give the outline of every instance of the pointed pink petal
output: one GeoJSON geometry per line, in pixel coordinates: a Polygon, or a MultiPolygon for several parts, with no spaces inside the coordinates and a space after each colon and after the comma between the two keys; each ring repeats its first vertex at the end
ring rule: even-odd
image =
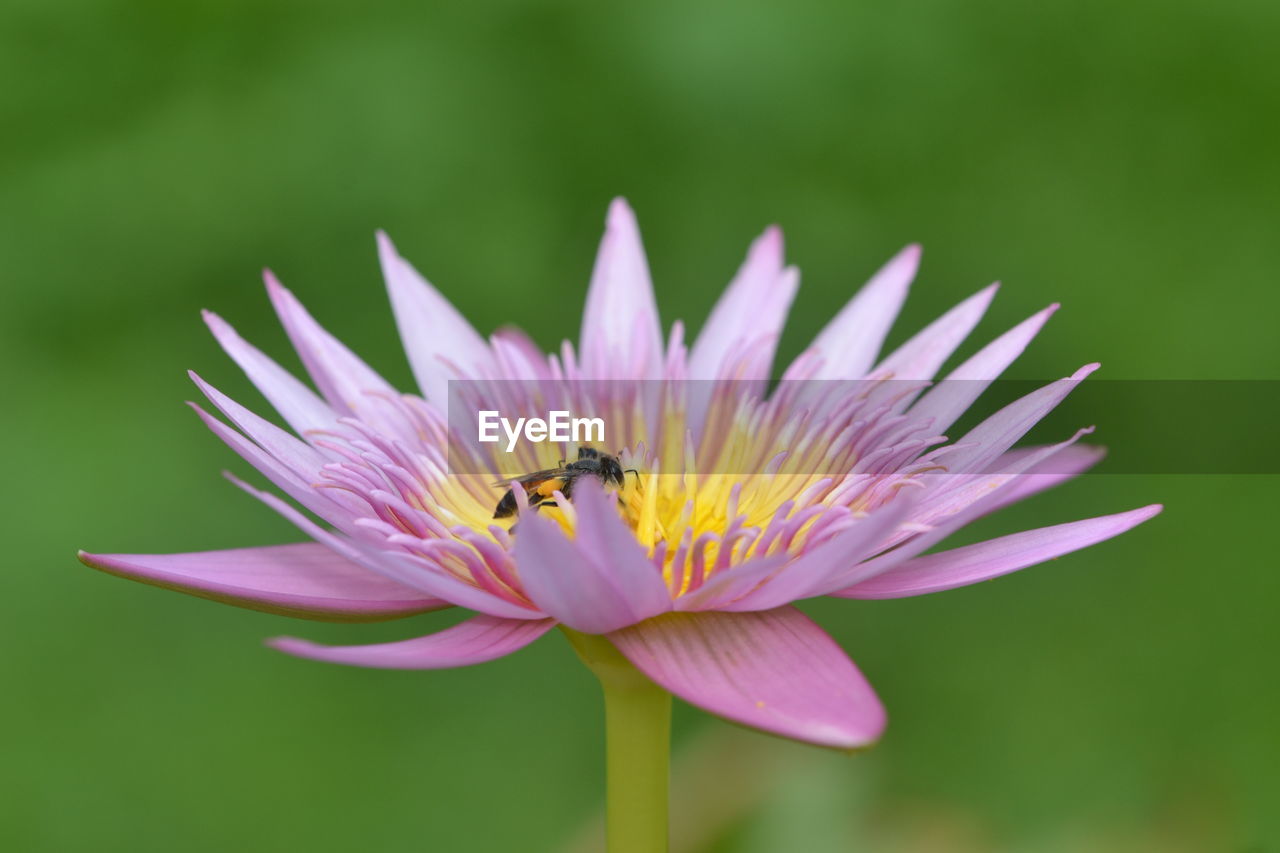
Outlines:
{"type": "MultiPolygon", "coordinates": [[[[314,481],[328,460],[312,446],[242,406],[205,381],[193,371],[189,371],[188,375],[210,402],[250,439],[304,481],[314,481]]],[[[208,424],[210,419],[199,406],[192,406],[208,424]]]]}
{"type": "Polygon", "coordinates": [[[609,634],[609,638],[628,659],[657,684],[697,707],[747,726],[789,738],[844,750],[866,746],[880,737],[886,722],[885,712],[874,692],[841,648],[811,620],[792,606],[773,610],[747,613],[698,612],[668,614],[609,634]]]}
{"type": "Polygon", "coordinates": [[[793,268],[783,269],[783,239],[780,229],[771,226],[752,244],[747,257],[733,280],[716,304],[690,351],[688,365],[688,377],[697,380],[728,379],[730,355],[746,346],[752,350],[751,375],[731,378],[768,378],[777,342],[798,286],[798,272],[793,268]]]}
{"type": "Polygon", "coordinates": [[[978,398],[982,393],[1024,350],[1059,306],[1053,304],[1024,321],[995,340],[964,362],[920,399],[910,410],[913,416],[933,419],[932,429],[939,433],[945,432],[978,398]]]}
{"type": "Polygon", "coordinates": [[[509,620],[480,615],[434,634],[407,640],[387,643],[351,646],[326,646],[291,637],[276,638],[267,642],[271,647],[294,656],[326,662],[373,668],[400,669],[435,669],[465,666],[489,661],[518,651],[544,634],[555,625],[554,620],[509,620]]]}
{"type": "Polygon", "coordinates": [[[893,379],[932,379],[938,370],[967,337],[984,315],[998,289],[998,284],[992,284],[951,309],[901,346],[874,368],[873,373],[891,375],[893,379]]]}
{"type": "Polygon", "coordinates": [[[271,359],[241,338],[230,325],[215,314],[206,310],[203,314],[206,323],[219,343],[291,427],[300,434],[312,429],[330,429],[336,422],[337,416],[324,401],[295,377],[271,359]]]}
{"type": "Polygon", "coordinates": [[[1006,451],[1058,405],[1070,392],[1100,366],[1095,363],[1083,367],[1067,378],[1055,381],[1006,406],[986,419],[957,441],[956,445],[969,445],[945,456],[945,463],[949,471],[955,474],[970,472],[984,473],[1006,451]]]}
{"type": "Polygon", "coordinates": [[[272,613],[328,621],[360,622],[388,620],[446,607],[448,603],[368,571],[316,542],[287,545],[177,554],[78,554],[83,563],[111,574],[221,602],[272,613]]]}
{"type": "Polygon", "coordinates": [[[448,380],[457,376],[459,369],[465,375],[476,374],[477,368],[489,363],[491,354],[484,340],[456,309],[407,262],[400,256],[386,234],[379,230],[377,237],[380,259],[399,333],[421,393],[441,410],[446,405],[448,380]]]}
{"type": "Polygon", "coordinates": [[[1159,504],[1137,510],[1031,530],[910,560],[878,576],[833,594],[839,597],[873,599],[906,597],[947,590],[987,580],[1058,557],[1116,536],[1155,516],[1163,509],[1159,504]]]}
{"type": "Polygon", "coordinates": [[[810,348],[823,360],[814,379],[859,379],[868,372],[901,308],[918,267],[921,251],[919,246],[914,244],[905,248],[876,273],[872,278],[817,336],[810,348]]]}
{"type": "Polygon", "coordinates": [[[361,512],[359,499],[340,490],[315,488],[305,471],[299,471],[206,412],[198,405],[190,403],[191,407],[212,432],[275,485],[308,510],[329,522],[338,525],[352,521],[361,512]]]}
{"type": "Polygon", "coordinates": [[[634,214],[625,201],[619,197],[610,205],[605,233],[600,246],[587,296],[581,333],[580,362],[584,376],[590,379],[659,379],[664,359],[661,329],[649,271],[634,214]]]}
{"type": "Polygon", "coordinates": [[[1014,489],[1019,479],[1028,471],[1034,470],[1038,464],[1072,446],[1088,430],[1081,430],[1064,442],[1040,447],[1011,459],[999,473],[979,475],[941,475],[941,479],[949,486],[919,500],[916,505],[912,520],[930,525],[929,530],[911,536],[858,565],[844,581],[850,586],[880,575],[925,551],[971,522],[1002,506],[1006,490],[1014,489]]]}
{"type": "Polygon", "coordinates": [[[295,508],[275,495],[255,488],[227,474],[235,485],[273,509],[313,539],[359,564],[396,582],[425,592],[431,596],[465,608],[497,617],[521,620],[541,619],[547,614],[499,597],[440,568],[435,569],[415,562],[406,554],[383,550],[330,531],[318,525],[295,508]]]}
{"type": "MultiPolygon", "coordinates": [[[[1023,500],[1075,477],[1092,467],[1106,455],[1105,447],[1077,444],[1062,448],[1018,475],[993,498],[985,512],[990,513],[1023,500]]],[[[992,466],[996,471],[1013,470],[1020,459],[1043,450],[1043,445],[1008,451],[992,466]]]]}
{"type": "Polygon", "coordinates": [[[932,530],[922,534],[916,539],[925,539],[935,537],[941,529],[949,527],[962,517],[972,520],[987,514],[1000,506],[1006,490],[1013,489],[1021,477],[1045,460],[1062,452],[1093,431],[1093,426],[1076,431],[1069,439],[1054,445],[1045,445],[1027,449],[1034,452],[1003,456],[1000,465],[992,464],[984,466],[978,473],[963,474],[933,473],[924,474],[919,477],[925,493],[918,501],[914,522],[936,526],[932,530]]]}
{"type": "Polygon", "coordinates": [[[271,301],[294,347],[311,377],[330,406],[341,415],[353,415],[389,434],[394,434],[401,429],[401,421],[386,417],[386,410],[378,405],[367,391],[393,396],[397,393],[383,378],[316,322],[291,292],[282,286],[270,271],[264,271],[264,278],[271,301]]]}
{"type": "Polygon", "coordinates": [[[672,604],[660,571],[649,561],[633,535],[618,516],[612,500],[593,481],[581,481],[574,486],[573,505],[577,515],[576,540],[570,541],[555,523],[531,511],[523,511],[516,530],[514,554],[524,592],[539,609],[578,631],[594,634],[605,633],[669,610],[672,604]]]}

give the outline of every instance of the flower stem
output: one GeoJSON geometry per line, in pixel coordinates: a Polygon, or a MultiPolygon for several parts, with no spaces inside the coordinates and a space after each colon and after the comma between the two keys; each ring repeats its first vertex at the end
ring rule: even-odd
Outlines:
{"type": "Polygon", "coordinates": [[[607,796],[606,812],[608,853],[665,853],[668,849],[668,799],[671,696],[641,673],[603,636],[583,634],[561,626],[575,650],[600,681],[604,696],[606,720],[607,796]]]}

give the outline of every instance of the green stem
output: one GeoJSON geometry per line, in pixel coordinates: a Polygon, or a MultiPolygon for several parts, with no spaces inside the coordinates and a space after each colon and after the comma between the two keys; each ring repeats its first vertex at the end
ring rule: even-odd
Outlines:
{"type": "Polygon", "coordinates": [[[604,636],[583,634],[561,626],[575,650],[600,681],[603,690],[606,716],[607,802],[606,808],[608,853],[665,853],[668,849],[668,798],[671,695],[640,673],[604,636]]]}

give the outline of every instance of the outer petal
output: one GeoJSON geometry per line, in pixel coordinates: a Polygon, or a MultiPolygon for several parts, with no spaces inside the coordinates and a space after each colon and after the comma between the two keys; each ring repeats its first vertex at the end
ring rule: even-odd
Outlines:
{"type": "MultiPolygon", "coordinates": [[[[315,448],[237,403],[206,382],[193,371],[189,371],[188,375],[210,402],[250,439],[289,470],[305,481],[314,481],[328,460],[315,448]]],[[[203,410],[192,403],[193,408],[204,417],[203,410]]]]}
{"type": "Polygon", "coordinates": [[[389,620],[448,606],[447,602],[368,571],[318,543],[297,544],[203,552],[158,555],[116,554],[99,555],[79,552],[83,563],[111,574],[221,602],[267,612],[326,621],[365,622],[389,620]]]}
{"type": "Polygon", "coordinates": [[[911,409],[911,414],[923,418],[933,418],[932,429],[938,432],[945,432],[969,407],[981,394],[1024,350],[1059,306],[1055,303],[1024,321],[996,339],[955,369],[940,383],[926,394],[911,409]]]}
{"type": "Polygon", "coordinates": [[[210,430],[272,482],[300,504],[318,516],[338,526],[348,526],[362,511],[355,498],[335,489],[317,489],[306,477],[305,472],[298,471],[206,412],[196,404],[188,403],[210,430]]]}
{"type": "Polygon", "coordinates": [[[945,457],[945,463],[950,471],[958,474],[967,472],[984,473],[999,457],[1049,413],[1081,382],[1100,366],[1095,363],[1081,368],[1069,377],[1058,380],[1035,391],[1006,406],[979,424],[956,442],[957,449],[945,457]]]}
{"type": "Polygon", "coordinates": [[[508,655],[531,643],[555,625],[554,620],[507,620],[484,615],[479,615],[452,627],[430,635],[397,642],[354,646],[326,646],[291,637],[282,637],[268,641],[268,645],[287,654],[320,661],[366,667],[394,669],[434,669],[464,666],[484,662],[508,655]]]}
{"type": "Polygon", "coordinates": [[[228,479],[249,494],[273,509],[313,539],[377,573],[382,574],[404,585],[413,587],[453,604],[497,617],[519,620],[535,620],[543,618],[546,614],[499,597],[425,561],[415,562],[407,555],[378,549],[324,529],[276,495],[256,489],[228,474],[228,479]]]}
{"type": "Polygon", "coordinates": [[[587,296],[582,326],[580,359],[584,376],[590,379],[657,379],[661,377],[663,358],[662,335],[648,267],[634,214],[625,201],[618,197],[610,206],[604,235],[597,257],[587,296]]]}
{"type": "Polygon", "coordinates": [[[868,745],[879,737],[887,723],[884,709],[865,679],[839,646],[803,613],[790,606],[768,611],[745,613],[700,612],[668,614],[610,634],[609,638],[627,658],[657,684],[698,707],[744,725],[789,738],[841,749],[853,749],[868,745]]]}
{"type": "Polygon", "coordinates": [[[406,261],[398,253],[386,234],[380,231],[377,235],[379,254],[399,332],[415,378],[424,396],[441,410],[446,404],[448,379],[459,374],[474,375],[478,368],[489,363],[491,354],[484,340],[456,309],[406,261]]]}
{"type": "Polygon", "coordinates": [[[543,612],[583,633],[602,634],[642,620],[671,609],[671,600],[659,570],[647,558],[632,534],[618,517],[611,500],[591,480],[577,484],[574,494],[574,508],[577,514],[577,539],[570,542],[555,523],[531,511],[523,510],[515,540],[514,553],[524,593],[543,612]]]}
{"type": "Polygon", "coordinates": [[[339,414],[356,416],[385,432],[393,435],[403,430],[401,420],[390,418],[369,392],[395,397],[396,392],[384,379],[317,323],[291,292],[282,286],[270,271],[263,271],[269,296],[290,339],[308,372],[330,406],[339,414]]]}
{"type": "Polygon", "coordinates": [[[910,560],[880,575],[834,594],[838,597],[872,599],[907,597],[952,589],[990,579],[1055,558],[1119,535],[1158,514],[1162,508],[1159,504],[1137,510],[1027,531],[910,560]]]}
{"type": "MultiPolygon", "coordinates": [[[[1017,476],[994,496],[985,512],[992,512],[1023,500],[1075,477],[1088,470],[1105,456],[1106,448],[1098,446],[1076,444],[1062,448],[1017,476]]],[[[1043,446],[1032,446],[1007,452],[992,466],[998,471],[1016,469],[1020,460],[1043,450],[1043,446]]]]}
{"type": "Polygon", "coordinates": [[[297,434],[304,434],[307,430],[332,428],[338,417],[329,406],[308,387],[278,364],[240,337],[231,326],[214,313],[206,311],[202,313],[206,323],[220,344],[297,434]]]}
{"type": "Polygon", "coordinates": [[[930,525],[929,529],[890,545],[887,550],[863,562],[847,578],[841,578],[847,587],[875,577],[917,556],[971,522],[1002,506],[1005,491],[1013,488],[1024,472],[1034,470],[1037,464],[1073,445],[1087,430],[1082,430],[1060,444],[1034,448],[1034,452],[1022,454],[1008,465],[1002,474],[960,476],[955,478],[962,483],[938,500],[934,499],[930,511],[922,513],[921,508],[929,499],[916,504],[915,520],[930,525]]]}
{"type": "Polygon", "coordinates": [[[717,302],[689,353],[688,374],[690,379],[705,380],[728,378],[768,379],[777,342],[798,286],[798,272],[793,268],[783,269],[783,233],[775,226],[768,229],[753,243],[745,261],[723,295],[717,302]],[[748,374],[740,377],[728,375],[733,353],[750,353],[748,374]]]}
{"type": "Polygon", "coordinates": [[[889,374],[897,380],[931,379],[942,365],[968,336],[986,312],[998,289],[998,284],[992,284],[961,303],[936,320],[901,346],[877,365],[873,372],[889,374]]]}
{"type": "Polygon", "coordinates": [[[880,269],[875,275],[817,336],[809,351],[816,352],[823,361],[813,379],[851,379],[864,377],[873,364],[882,344],[901,308],[918,267],[921,251],[919,246],[913,244],[904,249],[880,269]]]}

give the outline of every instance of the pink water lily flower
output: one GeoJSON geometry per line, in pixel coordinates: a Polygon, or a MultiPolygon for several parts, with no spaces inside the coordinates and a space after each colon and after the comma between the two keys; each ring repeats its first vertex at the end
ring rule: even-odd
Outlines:
{"type": "MultiPolygon", "coordinates": [[[[187,554],[81,554],[85,563],[111,573],[243,607],[319,620],[376,622],[454,606],[474,614],[438,633],[392,643],[331,647],[292,638],[272,640],[274,648],[302,657],[368,667],[426,669],[476,664],[515,652],[558,625],[605,638],[652,681],[695,706],[750,727],[838,749],[862,747],[879,737],[886,723],[883,706],[846,653],[793,603],[817,596],[870,599],[920,595],[996,578],[1118,535],[1160,512],[1159,505],[1032,530],[949,550],[924,553],[966,523],[1084,472],[1101,454],[1068,438],[1057,445],[1015,448],[1015,444],[1097,366],[1092,364],[999,410],[951,443],[943,435],[1028,344],[1057,307],[1046,308],[981,348],[932,387],[925,388],[982,317],[996,290],[982,289],[882,359],[878,353],[916,272],[920,249],[911,245],[887,263],[827,325],[769,393],[775,347],[798,284],[797,270],[784,265],[781,233],[771,227],[759,239],[690,347],[678,323],[664,336],[634,215],[621,199],[613,203],[588,291],[579,344],[546,356],[521,332],[503,329],[486,340],[379,235],[379,252],[396,320],[421,395],[400,393],[318,324],[268,272],[271,301],[319,394],[253,347],[215,314],[204,317],[217,339],[293,430],[287,432],[230,399],[195,374],[191,378],[225,420],[193,406],[208,427],[288,497],[238,484],[296,525],[309,542],[187,554]],[[494,508],[513,472],[497,444],[479,476],[451,470],[445,403],[457,378],[482,399],[487,386],[565,389],[613,413],[622,437],[611,447],[634,472],[619,489],[586,478],[552,506],[495,520],[494,508]],[[724,380],[726,390],[705,396],[670,394],[660,414],[626,388],[646,382],[684,388],[693,380],[724,380]],[[787,382],[838,389],[817,402],[790,399],[787,382]]],[[[553,466],[564,448],[522,449],[523,470],[553,466]]]]}

